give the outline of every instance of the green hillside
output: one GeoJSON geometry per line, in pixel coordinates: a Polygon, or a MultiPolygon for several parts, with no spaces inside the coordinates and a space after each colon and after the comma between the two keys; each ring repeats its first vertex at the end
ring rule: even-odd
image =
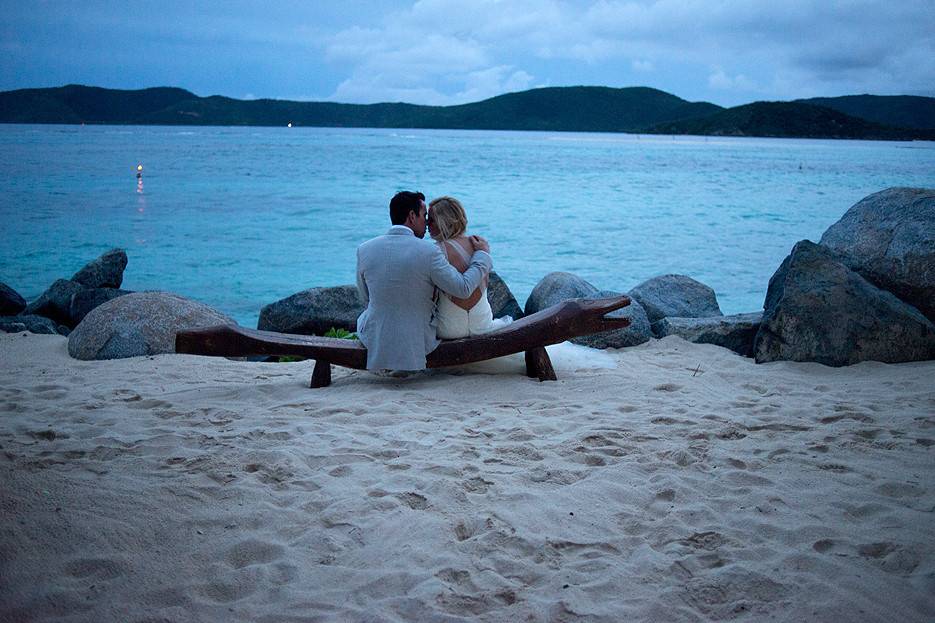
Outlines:
{"type": "Polygon", "coordinates": [[[889,140],[932,139],[935,135],[934,131],[895,128],[850,116],[829,108],[794,102],[757,102],[724,110],[704,118],[660,124],[652,129],[652,133],[727,136],[741,136],[889,140]]]}
{"type": "Polygon", "coordinates": [[[803,103],[827,107],[849,115],[888,126],[921,129],[935,129],[935,98],[916,96],[878,96],[866,94],[828,98],[814,98],[796,101],[803,103]]]}
{"type": "Polygon", "coordinates": [[[82,123],[204,125],[260,125],[277,126],[289,124],[312,126],[443,128],[580,131],[637,131],[661,123],[701,117],[722,109],[710,103],[692,103],[659,90],[642,87],[616,89],[603,87],[567,87],[545,88],[502,95],[479,102],[446,107],[391,103],[360,105],[325,102],[299,102],[283,100],[240,100],[218,96],[200,97],[182,89],[162,88],[128,91],[71,85],[52,89],[30,89],[0,93],[0,123],[82,123]]]}
{"type": "Polygon", "coordinates": [[[935,138],[935,98],[864,95],[791,102],[759,102],[727,109],[705,102],[690,102],[668,93],[647,87],[612,88],[604,87],[551,87],[506,94],[478,102],[452,106],[425,106],[401,103],[355,104],[277,100],[239,100],[220,96],[200,97],[184,89],[164,87],[139,90],[116,90],[70,84],[64,87],[0,92],[0,123],[20,123],[286,126],[422,128],[610,132],[902,140],[935,138]]]}

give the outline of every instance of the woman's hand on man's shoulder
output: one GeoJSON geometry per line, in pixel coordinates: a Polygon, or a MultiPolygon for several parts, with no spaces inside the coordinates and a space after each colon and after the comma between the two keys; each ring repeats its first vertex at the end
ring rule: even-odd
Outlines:
{"type": "Polygon", "coordinates": [[[484,238],[480,236],[476,235],[470,235],[469,238],[474,251],[483,251],[489,254],[490,252],[490,247],[488,241],[484,238]]]}

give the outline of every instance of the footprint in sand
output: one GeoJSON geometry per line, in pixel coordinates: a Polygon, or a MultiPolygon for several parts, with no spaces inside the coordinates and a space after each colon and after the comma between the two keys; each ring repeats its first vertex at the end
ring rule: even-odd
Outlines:
{"type": "Polygon", "coordinates": [[[879,566],[886,572],[901,575],[909,575],[920,565],[921,559],[917,553],[890,542],[877,542],[859,545],[857,549],[859,555],[879,566]]]}
{"type": "Polygon", "coordinates": [[[462,482],[462,487],[469,492],[473,493],[482,494],[486,493],[490,485],[495,484],[491,481],[487,481],[481,477],[473,477],[462,482]]]}
{"type": "Polygon", "coordinates": [[[251,565],[271,563],[282,558],[285,551],[281,545],[253,539],[247,539],[236,544],[230,548],[225,556],[225,560],[233,569],[240,569],[251,565]]]}
{"type": "Polygon", "coordinates": [[[467,518],[458,522],[455,526],[453,530],[456,540],[460,542],[467,540],[494,528],[493,520],[489,518],[482,520],[478,518],[467,518]]]}
{"type": "Polygon", "coordinates": [[[126,570],[125,565],[121,562],[116,560],[99,558],[83,558],[69,562],[65,567],[65,572],[69,575],[76,578],[91,578],[99,581],[110,580],[118,577],[124,574],[126,570]]]}
{"type": "Polygon", "coordinates": [[[393,496],[401,501],[414,510],[424,510],[429,507],[428,499],[419,494],[412,492],[404,492],[406,493],[396,494],[393,496]]]}
{"type": "Polygon", "coordinates": [[[905,483],[889,482],[876,487],[876,491],[884,496],[896,498],[917,497],[921,496],[926,492],[923,488],[913,484],[905,483]]]}

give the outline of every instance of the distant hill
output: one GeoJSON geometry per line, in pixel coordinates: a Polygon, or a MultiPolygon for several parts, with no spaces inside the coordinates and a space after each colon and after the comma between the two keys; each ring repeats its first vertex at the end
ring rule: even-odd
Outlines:
{"type": "Polygon", "coordinates": [[[290,122],[295,125],[318,126],[541,130],[626,132],[639,130],[661,123],[705,116],[722,109],[710,103],[693,103],[656,89],[636,87],[618,89],[602,87],[567,87],[545,88],[502,95],[479,102],[455,106],[426,106],[398,103],[361,105],[326,102],[299,102],[283,100],[239,100],[220,96],[200,97],[182,89],[162,88],[129,91],[71,85],[59,88],[18,90],[0,93],[0,123],[78,123],[200,125],[256,125],[283,126],[290,122]]]}
{"type": "Polygon", "coordinates": [[[76,85],[70,85],[58,88],[28,89],[0,92],[0,123],[57,123],[130,124],[135,120],[184,100],[197,99],[194,94],[179,88],[162,87],[139,90],[116,90],[76,85]]]}
{"type": "Polygon", "coordinates": [[[651,133],[732,136],[889,140],[935,139],[935,131],[915,129],[896,128],[854,117],[826,107],[796,102],[757,102],[723,110],[702,119],[696,119],[660,124],[651,129],[651,133]]]}
{"type": "Polygon", "coordinates": [[[849,115],[885,125],[904,128],[935,129],[935,98],[916,96],[878,96],[865,94],[830,98],[816,98],[795,100],[799,102],[827,107],[849,115]]]}
{"type": "Polygon", "coordinates": [[[802,102],[760,102],[728,109],[706,102],[690,102],[660,90],[644,87],[615,88],[601,87],[549,87],[502,95],[478,102],[453,106],[425,106],[402,103],[356,104],[278,100],[239,100],[220,96],[200,97],[184,89],[164,87],[139,90],[117,90],[75,85],[61,87],[0,92],[0,123],[20,123],[197,125],[304,126],[520,130],[698,134],[752,136],[894,139],[933,138],[931,110],[935,109],[935,98],[857,96],[828,99],[828,107],[802,102]],[[839,107],[847,107],[874,118],[840,111],[839,107]],[[909,129],[891,128],[897,121],[909,129]]]}

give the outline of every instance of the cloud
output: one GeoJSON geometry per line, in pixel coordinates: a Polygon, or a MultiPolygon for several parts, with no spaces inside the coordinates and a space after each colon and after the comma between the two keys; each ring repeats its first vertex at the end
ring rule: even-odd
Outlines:
{"type": "Polygon", "coordinates": [[[711,88],[719,90],[734,90],[752,92],[757,90],[756,85],[748,78],[744,74],[739,74],[732,76],[727,75],[722,68],[716,67],[708,78],[708,84],[711,88]]]}
{"type": "Polygon", "coordinates": [[[414,99],[434,103],[456,103],[538,85],[598,84],[624,86],[647,83],[689,99],[710,99],[722,104],[858,92],[935,94],[935,11],[930,0],[782,0],[344,0],[341,4],[292,0],[263,4],[246,0],[200,5],[175,0],[121,7],[104,0],[86,0],[79,5],[61,0],[49,0],[39,12],[29,3],[6,3],[0,45],[7,57],[0,65],[0,89],[73,82],[125,87],[178,84],[196,92],[291,97],[300,92],[342,101],[367,102],[414,99]]]}
{"type": "Polygon", "coordinates": [[[655,66],[654,63],[648,60],[640,59],[635,59],[631,61],[631,66],[634,71],[641,72],[651,72],[655,70],[655,66]]]}
{"type": "Polygon", "coordinates": [[[381,23],[365,29],[354,26],[336,34],[327,44],[327,59],[348,64],[352,73],[335,91],[333,98],[355,94],[373,101],[392,94],[415,92],[437,103],[456,102],[535,82],[570,83],[564,76],[589,75],[594,82],[620,86],[639,82],[638,75],[653,72],[676,92],[702,95],[713,93],[787,98],[794,76],[802,90],[846,89],[847,85],[863,85],[871,75],[875,84],[918,88],[935,83],[935,69],[930,58],[935,57],[935,19],[928,0],[906,0],[892,5],[868,0],[844,0],[832,3],[816,0],[788,0],[782,3],[753,0],[598,0],[587,3],[558,1],[422,0],[402,10],[389,13],[381,23]],[[924,70],[915,74],[901,65],[924,70]]]}

